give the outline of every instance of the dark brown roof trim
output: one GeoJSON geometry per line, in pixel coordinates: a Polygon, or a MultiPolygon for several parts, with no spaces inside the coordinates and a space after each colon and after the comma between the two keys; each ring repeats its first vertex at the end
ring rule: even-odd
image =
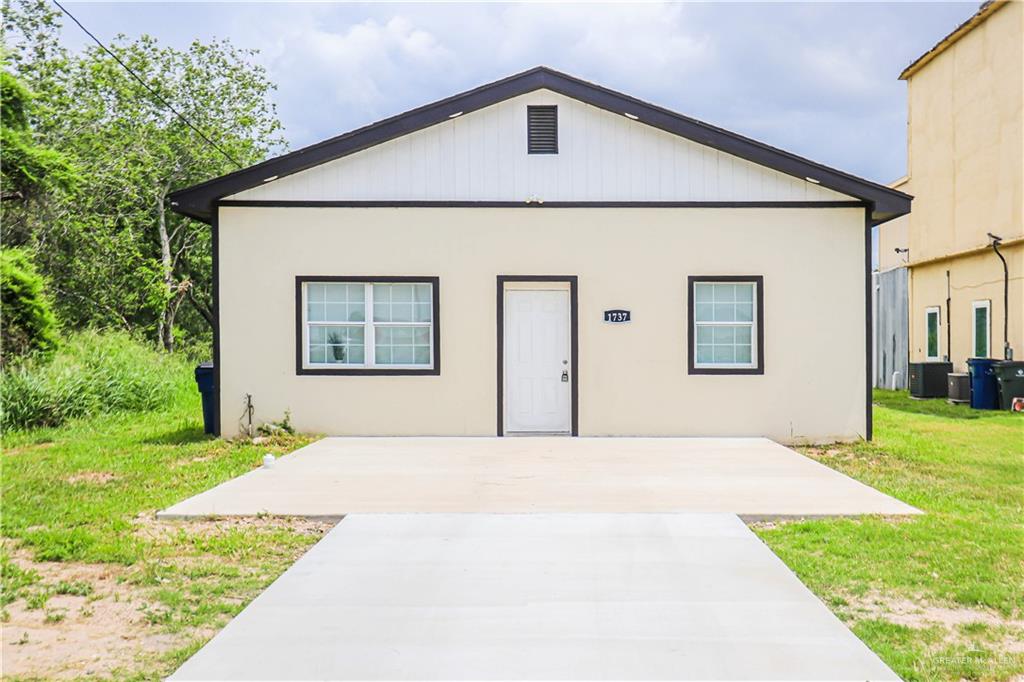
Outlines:
{"type": "Polygon", "coordinates": [[[176,192],[171,195],[172,208],[180,213],[206,222],[210,221],[214,204],[222,198],[262,184],[266,181],[299,172],[445,121],[453,114],[471,112],[538,89],[547,89],[619,115],[628,114],[645,124],[801,179],[812,178],[822,186],[856,198],[872,206],[872,220],[876,224],[910,212],[911,197],[903,193],[814,162],[745,137],[545,67],[532,69],[375,123],[296,151],[176,192]]]}
{"type": "Polygon", "coordinates": [[[776,208],[858,208],[868,206],[865,202],[857,200],[797,201],[544,201],[483,201],[447,200],[443,201],[423,200],[233,200],[227,199],[218,201],[219,207],[300,208],[518,208],[533,209],[556,208],[776,208]]]}

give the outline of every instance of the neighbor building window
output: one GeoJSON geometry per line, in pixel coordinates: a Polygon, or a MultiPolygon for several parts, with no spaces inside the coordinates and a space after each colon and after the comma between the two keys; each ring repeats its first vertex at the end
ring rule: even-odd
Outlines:
{"type": "Polygon", "coordinates": [[[926,360],[940,360],[940,307],[928,307],[925,312],[926,320],[926,360]]]}
{"type": "Polygon", "coordinates": [[[439,365],[437,324],[438,298],[436,278],[312,278],[298,277],[297,287],[300,309],[297,368],[300,373],[435,373],[439,365]]]}
{"type": "Polygon", "coordinates": [[[692,374],[742,374],[763,373],[763,278],[759,276],[730,276],[726,277],[689,277],[689,369],[692,374]]]}
{"type": "Polygon", "coordinates": [[[991,329],[990,312],[991,306],[989,300],[975,301],[972,303],[973,331],[973,357],[986,358],[990,356],[990,345],[991,329]]]}

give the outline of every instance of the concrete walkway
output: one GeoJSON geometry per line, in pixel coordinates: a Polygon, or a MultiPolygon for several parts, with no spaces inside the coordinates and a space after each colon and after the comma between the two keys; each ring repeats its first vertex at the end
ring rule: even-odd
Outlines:
{"type": "Polygon", "coordinates": [[[166,509],[158,517],[170,519],[228,515],[268,514],[327,517],[363,512],[728,512],[752,519],[873,514],[895,515],[919,513],[916,509],[764,438],[326,438],[280,459],[272,469],[255,470],[166,509]]]}
{"type": "Polygon", "coordinates": [[[898,678],[820,603],[736,516],[727,514],[563,514],[537,515],[443,514],[356,514],[345,519],[174,674],[171,680],[484,679],[536,679],[893,680],[898,678]]]}

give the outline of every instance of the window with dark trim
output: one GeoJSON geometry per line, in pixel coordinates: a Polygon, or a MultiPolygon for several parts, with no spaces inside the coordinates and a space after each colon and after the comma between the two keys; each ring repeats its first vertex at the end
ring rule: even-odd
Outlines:
{"type": "Polygon", "coordinates": [[[558,154],[558,110],[557,105],[536,105],[527,107],[528,141],[528,154],[558,154]]]}
{"type": "Polygon", "coordinates": [[[296,278],[296,374],[381,374],[390,375],[439,374],[440,366],[439,304],[438,277],[381,277],[301,276],[296,278]]]}
{"type": "Polygon", "coordinates": [[[739,276],[692,276],[688,278],[688,370],[690,374],[764,374],[763,277],[758,275],[739,276]]]}

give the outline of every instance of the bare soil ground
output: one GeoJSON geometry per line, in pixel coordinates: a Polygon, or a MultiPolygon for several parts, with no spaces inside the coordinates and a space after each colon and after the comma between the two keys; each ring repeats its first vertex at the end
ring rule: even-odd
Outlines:
{"type": "MultiPolygon", "coordinates": [[[[28,552],[8,546],[8,555],[14,567],[37,574],[36,580],[2,611],[2,678],[36,679],[121,678],[159,668],[152,664],[155,658],[184,656],[212,637],[231,618],[227,614],[213,622],[191,624],[187,619],[177,619],[171,628],[162,616],[174,601],[173,593],[187,593],[187,586],[138,580],[151,567],[67,562],[34,562],[28,552]]],[[[310,544],[329,529],[333,523],[293,519],[229,519],[200,521],[186,524],[159,522],[149,515],[136,518],[137,533],[152,543],[211,541],[240,532],[284,532],[310,536],[310,544]]],[[[243,589],[230,582],[220,600],[243,607],[260,589],[247,583],[243,589]]],[[[169,559],[174,573],[185,573],[184,569],[202,564],[212,558],[194,554],[169,559]]],[[[268,584],[290,562],[284,561],[262,576],[263,567],[255,565],[248,568],[256,576],[255,585],[268,584]]],[[[292,560],[306,550],[299,545],[292,560]]]]}
{"type": "Polygon", "coordinates": [[[915,629],[941,628],[942,636],[933,648],[938,649],[942,645],[972,645],[976,640],[968,635],[984,631],[989,644],[997,650],[1009,655],[1024,653],[1024,621],[1005,617],[993,610],[955,605],[942,605],[930,602],[927,598],[921,597],[914,599],[890,597],[875,591],[862,596],[847,596],[848,606],[842,608],[842,614],[852,620],[878,619],[915,629]]]}
{"type": "Polygon", "coordinates": [[[122,566],[32,561],[22,552],[14,552],[13,561],[19,568],[38,573],[40,587],[25,598],[19,599],[6,607],[2,638],[3,672],[5,677],[68,679],[84,676],[110,677],[117,669],[131,668],[140,654],[150,655],[165,652],[186,644],[186,635],[172,635],[162,632],[147,621],[143,611],[148,601],[146,590],[131,586],[124,580],[129,569],[122,566]],[[47,588],[54,589],[62,583],[88,585],[88,594],[52,594],[42,606],[37,595],[47,588]]]}

